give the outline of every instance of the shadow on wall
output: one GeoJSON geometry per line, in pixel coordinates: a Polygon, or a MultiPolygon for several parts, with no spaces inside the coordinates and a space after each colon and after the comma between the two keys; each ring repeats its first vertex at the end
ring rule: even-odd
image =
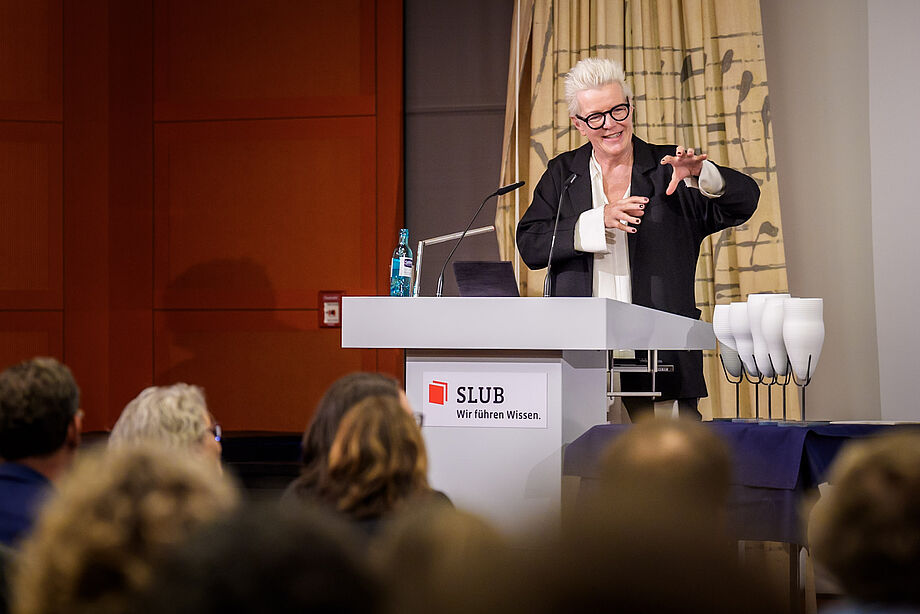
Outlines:
{"type": "Polygon", "coordinates": [[[289,312],[277,312],[274,289],[264,266],[250,259],[222,259],[198,264],[188,269],[174,279],[163,296],[164,309],[157,311],[155,323],[155,383],[161,385],[184,382],[200,385],[205,389],[209,406],[216,417],[229,430],[262,430],[261,424],[271,425],[274,430],[287,419],[290,430],[300,431],[308,418],[305,377],[310,370],[304,359],[307,330],[284,319],[289,312]]]}

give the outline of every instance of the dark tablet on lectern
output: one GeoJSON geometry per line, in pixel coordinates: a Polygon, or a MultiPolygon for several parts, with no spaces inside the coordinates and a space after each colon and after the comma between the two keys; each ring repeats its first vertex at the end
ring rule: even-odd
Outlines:
{"type": "Polygon", "coordinates": [[[507,261],[496,262],[492,261],[467,261],[453,263],[453,268],[460,296],[465,297],[520,297],[518,286],[514,274],[512,263],[507,261]]]}

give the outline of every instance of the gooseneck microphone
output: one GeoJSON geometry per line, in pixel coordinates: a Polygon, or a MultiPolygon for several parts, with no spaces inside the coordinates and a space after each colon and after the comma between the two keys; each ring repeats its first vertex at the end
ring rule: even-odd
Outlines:
{"type": "Polygon", "coordinates": [[[543,296],[548,297],[552,296],[551,268],[553,251],[556,239],[559,219],[562,206],[563,198],[567,190],[578,176],[576,173],[572,173],[566,180],[563,185],[560,195],[557,208],[548,259],[546,275],[544,283],[544,291],[543,296]]]}
{"type": "Polygon", "coordinates": [[[504,186],[500,188],[486,199],[487,200],[493,196],[500,196],[506,194],[515,190],[525,185],[525,181],[520,181],[515,183],[504,186]]]}
{"type": "Polygon", "coordinates": [[[485,198],[482,202],[466,228],[458,239],[448,256],[443,266],[438,279],[436,296],[441,298],[442,294],[443,284],[446,267],[456,250],[471,227],[484,206],[489,199],[509,193],[525,185],[525,181],[520,181],[515,183],[501,187],[485,198]]]}

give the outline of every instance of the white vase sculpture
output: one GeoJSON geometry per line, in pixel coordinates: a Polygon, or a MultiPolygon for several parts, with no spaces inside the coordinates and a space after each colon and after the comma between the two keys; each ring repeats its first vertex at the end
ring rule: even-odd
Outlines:
{"type": "Polygon", "coordinates": [[[823,318],[823,298],[790,298],[784,300],[783,315],[783,336],[787,353],[794,373],[800,384],[806,383],[814,374],[822,348],[825,334],[823,318]]]}
{"type": "Polygon", "coordinates": [[[726,304],[715,305],[713,313],[713,327],[714,333],[719,343],[719,350],[723,365],[728,373],[733,377],[740,377],[742,372],[742,365],[740,357],[735,347],[735,342],[731,332],[730,315],[730,305],[726,304]]]}
{"type": "Polygon", "coordinates": [[[783,334],[784,299],[790,298],[790,294],[777,294],[768,297],[764,304],[761,328],[768,352],[769,362],[774,369],[777,376],[785,376],[787,372],[787,356],[783,334]]]}
{"type": "Polygon", "coordinates": [[[748,306],[746,302],[732,302],[730,306],[730,320],[732,335],[735,341],[736,349],[747,372],[752,377],[758,377],[759,373],[754,361],[753,352],[753,343],[748,314],[748,306]]]}
{"type": "Polygon", "coordinates": [[[773,296],[770,294],[749,294],[747,298],[749,323],[750,325],[753,344],[753,353],[756,364],[759,371],[764,377],[771,378],[774,374],[773,370],[770,365],[768,351],[765,339],[762,332],[762,316],[767,297],[773,296]]]}
{"type": "Polygon", "coordinates": [[[720,345],[720,353],[721,359],[726,371],[733,377],[741,377],[742,373],[742,362],[740,356],[737,351],[725,345],[720,345]]]}

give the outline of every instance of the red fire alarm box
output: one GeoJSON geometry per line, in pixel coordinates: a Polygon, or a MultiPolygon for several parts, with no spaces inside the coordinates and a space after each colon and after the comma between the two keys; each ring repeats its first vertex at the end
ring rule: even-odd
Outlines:
{"type": "Polygon", "coordinates": [[[342,298],[346,294],[342,291],[321,291],[318,293],[319,315],[319,327],[324,328],[341,328],[342,298]]]}

